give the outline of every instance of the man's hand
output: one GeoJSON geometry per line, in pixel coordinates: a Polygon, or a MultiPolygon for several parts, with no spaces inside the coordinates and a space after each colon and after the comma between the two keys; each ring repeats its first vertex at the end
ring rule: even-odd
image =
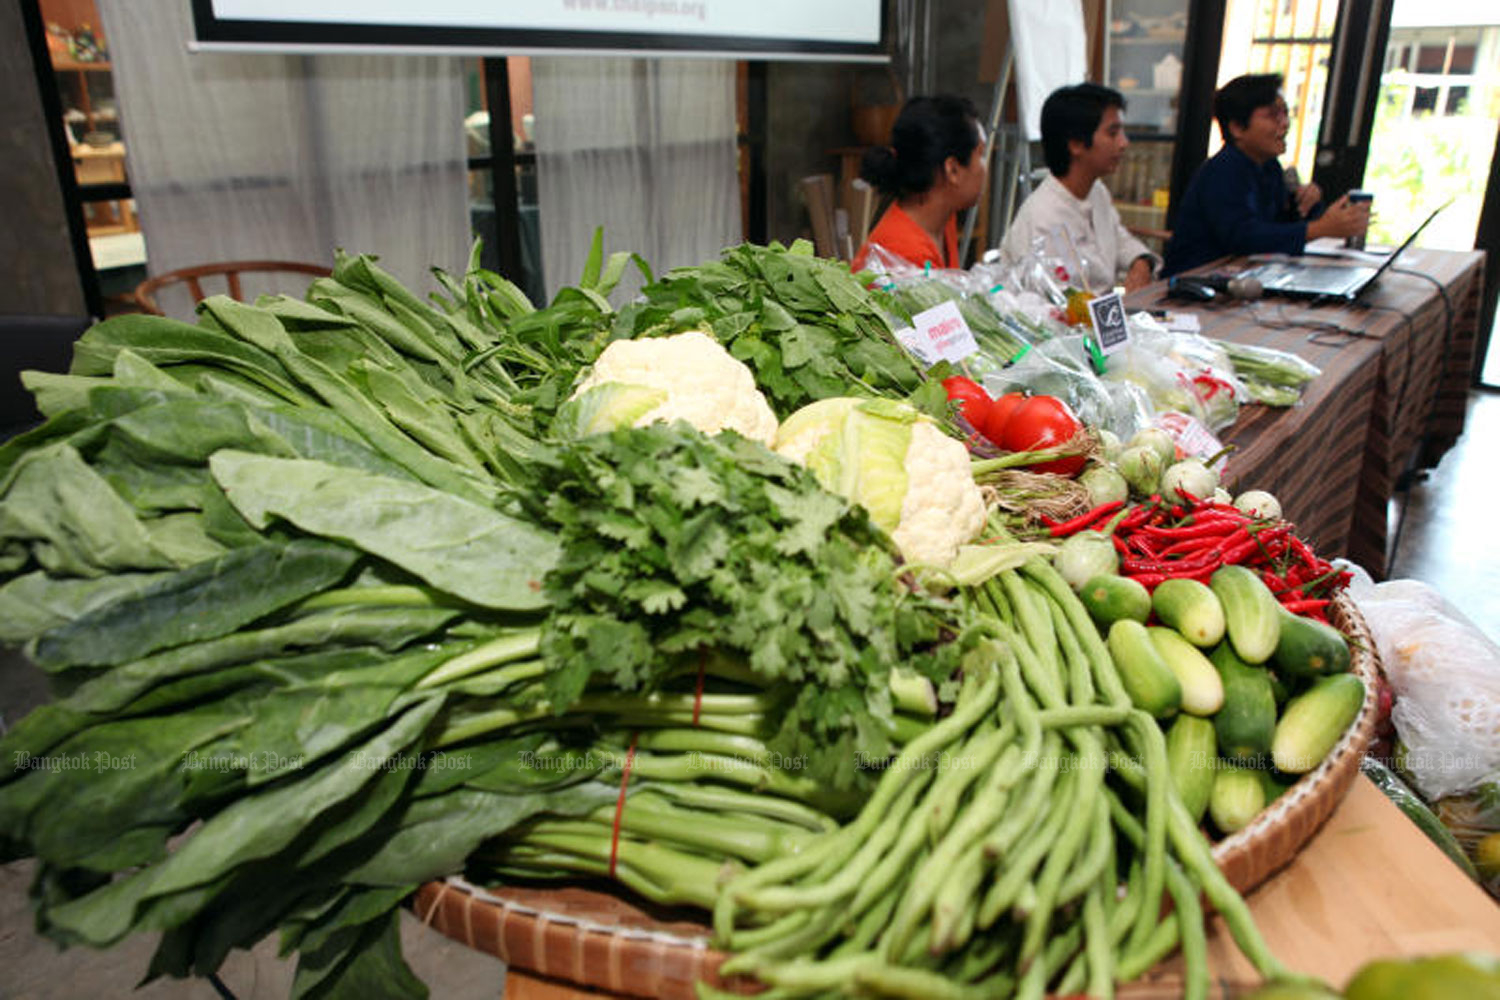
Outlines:
{"type": "Polygon", "coordinates": [[[1323,193],[1320,187],[1315,183],[1309,183],[1298,188],[1295,197],[1297,211],[1299,216],[1306,217],[1313,207],[1323,199],[1323,193]]]}
{"type": "Polygon", "coordinates": [[[1124,279],[1124,288],[1127,293],[1132,292],[1150,283],[1153,279],[1151,259],[1147,257],[1137,257],[1130,266],[1124,279]]]}
{"type": "Polygon", "coordinates": [[[1307,223],[1307,240],[1311,240],[1327,236],[1344,237],[1361,234],[1366,231],[1369,222],[1370,206],[1369,202],[1352,203],[1346,194],[1328,208],[1323,215],[1307,223]]]}

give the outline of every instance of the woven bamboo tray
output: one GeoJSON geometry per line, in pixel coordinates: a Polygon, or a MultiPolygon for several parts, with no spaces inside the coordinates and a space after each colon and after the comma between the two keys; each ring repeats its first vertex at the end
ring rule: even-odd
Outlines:
{"type": "MultiPolygon", "coordinates": [[[[757,984],[743,977],[721,978],[717,969],[728,957],[710,946],[708,927],[686,920],[664,921],[609,893],[579,888],[539,889],[516,887],[489,890],[452,878],[423,885],[414,898],[415,915],[439,932],[518,968],[585,987],[622,995],[667,1000],[693,1000],[697,981],[734,992],[753,993],[757,984]]],[[[1230,882],[1242,893],[1249,892],[1290,861],[1343,800],[1359,771],[1360,760],[1373,738],[1377,719],[1378,660],[1367,626],[1351,600],[1341,592],[1331,606],[1332,620],[1352,641],[1351,671],[1365,681],[1366,697],[1360,713],[1329,756],[1244,829],[1214,846],[1214,857],[1230,882]]],[[[1118,995],[1129,1000],[1160,1000],[1181,995],[1181,980],[1171,973],[1151,973],[1119,990],[1118,995]]],[[[1234,996],[1238,984],[1216,983],[1211,997],[1234,996]]]]}

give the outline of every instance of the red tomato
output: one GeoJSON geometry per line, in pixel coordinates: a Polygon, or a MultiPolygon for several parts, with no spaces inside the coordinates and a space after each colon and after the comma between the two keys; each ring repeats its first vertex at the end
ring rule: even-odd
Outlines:
{"type": "Polygon", "coordinates": [[[991,397],[979,384],[964,376],[958,375],[944,379],[943,384],[950,402],[956,400],[960,402],[960,414],[976,429],[981,429],[984,425],[987,413],[992,403],[991,397]]]}
{"type": "MultiPolygon", "coordinates": [[[[1002,446],[1011,451],[1030,451],[1062,447],[1081,430],[1081,425],[1065,402],[1052,396],[1038,395],[1030,397],[1015,408],[1005,426],[1002,446]]],[[[1073,475],[1081,469],[1087,460],[1082,456],[1072,456],[1029,467],[1034,471],[1073,475]]]]}
{"type": "Polygon", "coordinates": [[[1004,430],[1016,408],[1027,398],[1021,392],[1011,392],[993,400],[986,416],[984,426],[980,428],[985,437],[997,446],[1004,447],[1004,430]]]}

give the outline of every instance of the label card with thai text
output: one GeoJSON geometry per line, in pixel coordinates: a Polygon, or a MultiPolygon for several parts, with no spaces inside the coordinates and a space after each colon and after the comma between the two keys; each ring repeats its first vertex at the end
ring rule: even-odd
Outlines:
{"type": "Polygon", "coordinates": [[[947,301],[914,315],[913,319],[919,339],[924,343],[924,353],[954,363],[958,363],[978,351],[979,347],[971,330],[961,314],[955,301],[947,301]]]}

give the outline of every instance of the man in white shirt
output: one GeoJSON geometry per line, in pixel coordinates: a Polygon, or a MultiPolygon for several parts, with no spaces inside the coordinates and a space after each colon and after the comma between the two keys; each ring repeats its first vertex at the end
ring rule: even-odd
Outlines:
{"type": "Polygon", "coordinates": [[[1000,248],[1007,258],[1015,261],[1031,253],[1037,237],[1045,237],[1048,254],[1064,262],[1071,284],[1101,294],[1121,282],[1128,292],[1149,283],[1161,261],[1122,225],[1110,194],[1099,179],[1114,172],[1128,143],[1122,122],[1123,96],[1112,88],[1086,83],[1059,89],[1047,97],[1042,109],[1040,122],[1045,160],[1051,174],[1024,202],[1006,232],[1000,248]]]}

